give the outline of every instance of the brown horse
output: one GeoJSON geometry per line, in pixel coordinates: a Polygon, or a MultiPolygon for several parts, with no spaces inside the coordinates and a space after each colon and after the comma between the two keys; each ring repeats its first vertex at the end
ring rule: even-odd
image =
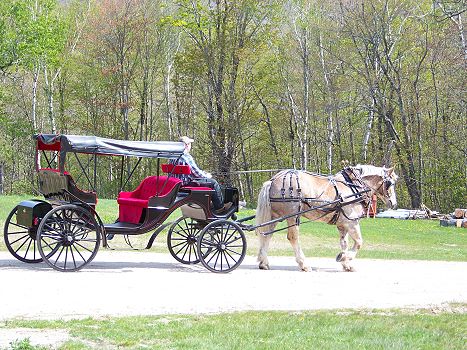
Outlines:
{"type": "Polygon", "coordinates": [[[392,168],[377,167],[369,165],[358,165],[354,167],[347,167],[335,175],[325,176],[304,171],[290,170],[285,170],[278,173],[270,180],[264,183],[259,195],[256,216],[256,225],[261,225],[256,230],[260,243],[258,258],[260,269],[270,269],[267,254],[272,234],[277,223],[265,224],[270,221],[283,217],[287,217],[288,232],[287,237],[294,249],[296,260],[301,270],[308,271],[309,269],[305,262],[305,257],[299,243],[299,218],[303,216],[310,220],[325,222],[336,225],[340,235],[341,252],[337,256],[336,260],[341,263],[345,271],[355,271],[350,261],[355,258],[363,242],[360,229],[359,220],[367,214],[372,195],[374,194],[384,202],[386,206],[394,208],[397,204],[394,186],[398,178],[392,168]],[[354,246],[348,251],[348,234],[354,240],[354,246]]]}

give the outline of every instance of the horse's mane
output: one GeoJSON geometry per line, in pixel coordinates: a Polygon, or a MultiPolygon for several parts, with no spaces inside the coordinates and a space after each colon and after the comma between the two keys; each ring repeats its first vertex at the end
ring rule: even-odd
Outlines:
{"type": "Polygon", "coordinates": [[[384,177],[385,173],[385,168],[381,167],[377,167],[372,165],[367,165],[357,164],[354,168],[360,171],[362,177],[368,176],[372,176],[376,175],[379,176],[384,177]]]}

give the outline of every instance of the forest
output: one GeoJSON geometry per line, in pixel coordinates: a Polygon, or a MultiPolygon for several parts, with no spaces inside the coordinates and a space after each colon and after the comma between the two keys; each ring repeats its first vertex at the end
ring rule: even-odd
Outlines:
{"type": "MultiPolygon", "coordinates": [[[[397,189],[399,206],[409,208],[423,207],[448,212],[467,204],[467,123],[466,92],[467,44],[465,25],[466,0],[53,0],[1,0],[0,5],[0,194],[37,193],[34,171],[34,133],[80,134],[131,140],[176,140],[184,134],[195,139],[192,152],[199,165],[224,183],[238,186],[244,200],[253,207],[260,187],[277,169],[294,168],[325,174],[337,173],[345,164],[366,164],[394,166],[399,178],[397,189]]],[[[118,191],[119,158],[100,162],[97,189],[100,197],[115,198],[118,191]]],[[[155,172],[153,164],[145,163],[136,171],[133,186],[143,177],[155,172]]]]}

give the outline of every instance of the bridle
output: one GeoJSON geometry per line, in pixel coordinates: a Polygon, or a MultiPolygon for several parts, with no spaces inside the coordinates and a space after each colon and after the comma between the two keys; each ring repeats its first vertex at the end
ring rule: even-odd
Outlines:
{"type": "Polygon", "coordinates": [[[386,169],[382,178],[381,184],[376,188],[374,188],[366,183],[366,185],[369,188],[376,194],[386,198],[390,197],[389,192],[390,188],[395,185],[395,180],[389,175],[388,175],[386,169]],[[382,192],[381,190],[382,187],[382,192]]]}

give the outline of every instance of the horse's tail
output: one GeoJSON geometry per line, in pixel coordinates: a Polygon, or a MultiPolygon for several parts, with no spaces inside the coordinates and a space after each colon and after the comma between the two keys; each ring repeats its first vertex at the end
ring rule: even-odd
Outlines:
{"type": "MultiPolygon", "coordinates": [[[[256,214],[256,225],[260,225],[266,222],[271,221],[272,217],[271,208],[270,198],[269,194],[272,182],[271,180],[264,182],[261,190],[258,196],[258,200],[256,214]]],[[[256,233],[263,233],[272,230],[272,226],[271,228],[270,225],[265,225],[267,226],[260,227],[256,229],[256,233]]]]}

